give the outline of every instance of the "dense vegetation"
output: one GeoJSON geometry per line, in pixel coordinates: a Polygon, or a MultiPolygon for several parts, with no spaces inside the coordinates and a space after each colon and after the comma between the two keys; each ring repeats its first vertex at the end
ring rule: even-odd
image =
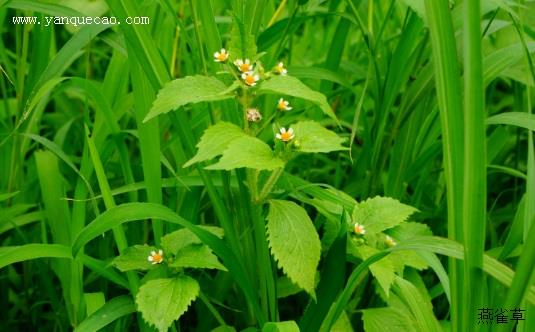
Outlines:
{"type": "Polygon", "coordinates": [[[382,1],[322,0],[68,0],[54,1],[0,0],[0,242],[0,329],[8,331],[138,331],[492,331],[535,331],[535,211],[534,98],[535,2],[526,0],[388,0],[382,1]],[[81,24],[75,17],[113,17],[122,24],[81,24]],[[44,24],[17,24],[15,17],[35,17],[44,24]],[[146,18],[127,25],[130,17],[146,18]]]}

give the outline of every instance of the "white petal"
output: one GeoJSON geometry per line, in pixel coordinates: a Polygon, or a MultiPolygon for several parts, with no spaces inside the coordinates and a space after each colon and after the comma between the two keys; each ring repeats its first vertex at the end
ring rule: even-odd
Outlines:
{"type": "Polygon", "coordinates": [[[283,62],[279,62],[278,67],[283,67],[283,62]]]}
{"type": "Polygon", "coordinates": [[[214,57],[217,57],[215,58],[219,57],[220,53],[219,52],[215,52],[214,55],[214,57]]]}
{"type": "Polygon", "coordinates": [[[287,74],[287,70],[285,69],[282,70],[282,75],[286,75],[287,74]]]}
{"type": "Polygon", "coordinates": [[[226,53],[226,49],[222,48],[221,51],[221,53],[224,53],[222,54],[226,53]]]}
{"type": "Polygon", "coordinates": [[[159,255],[162,256],[163,254],[163,250],[160,249],[159,251],[159,255]]]}
{"type": "Polygon", "coordinates": [[[242,73],[241,77],[243,78],[241,79],[246,79],[247,75],[247,73],[242,73]]]}
{"type": "Polygon", "coordinates": [[[292,136],[294,133],[293,128],[289,128],[288,131],[292,136]]]}
{"type": "Polygon", "coordinates": [[[281,139],[281,135],[278,133],[277,132],[276,137],[277,139],[281,139]]]}
{"type": "Polygon", "coordinates": [[[148,261],[152,262],[154,260],[153,256],[148,256],[148,261]]]}
{"type": "Polygon", "coordinates": [[[293,108],[291,107],[286,107],[286,110],[291,110],[293,108]]]}
{"type": "Polygon", "coordinates": [[[151,255],[153,256],[156,255],[156,251],[151,251],[151,255]]]}
{"type": "Polygon", "coordinates": [[[255,82],[256,81],[260,80],[259,79],[259,75],[254,75],[255,82]]]}
{"type": "Polygon", "coordinates": [[[250,64],[250,60],[249,59],[245,59],[245,64],[250,64]]]}
{"type": "Polygon", "coordinates": [[[285,127],[281,127],[283,128],[280,128],[280,133],[282,134],[286,133],[286,131],[285,127]]]}
{"type": "Polygon", "coordinates": [[[283,100],[283,98],[280,98],[278,102],[279,103],[281,103],[283,100]]]}
{"type": "Polygon", "coordinates": [[[157,264],[157,262],[155,261],[153,261],[152,264],[153,265],[157,264]]]}

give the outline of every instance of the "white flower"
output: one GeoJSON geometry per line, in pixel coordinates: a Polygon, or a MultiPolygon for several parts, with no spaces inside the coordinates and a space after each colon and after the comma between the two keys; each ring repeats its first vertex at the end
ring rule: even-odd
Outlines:
{"type": "Polygon", "coordinates": [[[275,67],[274,70],[276,74],[283,75],[283,76],[287,74],[287,70],[284,66],[283,62],[279,62],[275,67]]]}
{"type": "Polygon", "coordinates": [[[243,60],[241,59],[237,59],[234,63],[240,72],[244,73],[247,72],[253,71],[253,65],[250,64],[250,60],[248,59],[243,60]]]}
{"type": "Polygon", "coordinates": [[[391,237],[387,235],[385,237],[385,242],[388,247],[392,247],[398,244],[397,243],[397,242],[391,237]]]}
{"type": "Polygon", "coordinates": [[[229,55],[229,53],[223,48],[219,51],[221,52],[215,52],[214,55],[214,61],[217,62],[224,62],[228,59],[229,55]]]}
{"type": "Polygon", "coordinates": [[[280,98],[277,104],[277,108],[282,111],[288,111],[292,109],[293,108],[289,106],[289,102],[284,100],[283,98],[280,98]]]}
{"type": "Polygon", "coordinates": [[[280,129],[280,133],[278,133],[276,134],[276,138],[284,142],[288,142],[293,139],[295,138],[294,132],[292,128],[290,128],[287,130],[283,127],[281,128],[280,129]]]}
{"type": "Polygon", "coordinates": [[[364,225],[357,223],[355,223],[354,228],[354,232],[358,235],[364,235],[366,233],[364,225]]]}
{"type": "Polygon", "coordinates": [[[150,263],[151,261],[153,265],[155,264],[159,264],[163,262],[163,252],[161,249],[157,251],[159,252],[153,251],[150,252],[152,253],[148,256],[148,260],[150,263]]]}
{"type": "Polygon", "coordinates": [[[249,71],[242,74],[241,76],[245,83],[250,86],[255,86],[257,81],[260,79],[259,75],[252,73],[254,72],[249,71]]]}

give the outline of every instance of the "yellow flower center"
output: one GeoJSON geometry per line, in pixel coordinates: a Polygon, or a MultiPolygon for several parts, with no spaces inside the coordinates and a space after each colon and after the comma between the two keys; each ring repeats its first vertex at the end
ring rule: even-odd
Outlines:
{"type": "Polygon", "coordinates": [[[250,70],[250,64],[244,63],[239,66],[239,70],[242,72],[246,72],[250,70]]]}
{"type": "Polygon", "coordinates": [[[244,79],[247,84],[250,85],[251,85],[255,83],[255,79],[253,75],[246,75],[245,79],[244,79]]]}
{"type": "Polygon", "coordinates": [[[281,133],[281,140],[285,142],[289,141],[290,139],[291,141],[291,136],[292,136],[290,132],[283,132],[285,133],[281,133]]]}
{"type": "Polygon", "coordinates": [[[217,58],[218,58],[219,61],[223,61],[226,60],[226,53],[220,53],[217,58]]]}
{"type": "Polygon", "coordinates": [[[163,257],[159,254],[157,253],[152,256],[153,257],[153,261],[156,262],[161,262],[163,257]]]}
{"type": "Polygon", "coordinates": [[[279,109],[284,110],[286,109],[286,105],[284,101],[280,101],[282,102],[279,102],[278,107],[279,109]]]}

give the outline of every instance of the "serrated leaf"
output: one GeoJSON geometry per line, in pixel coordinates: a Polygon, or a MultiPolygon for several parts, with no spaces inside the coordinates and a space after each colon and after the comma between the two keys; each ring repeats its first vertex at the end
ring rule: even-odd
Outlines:
{"type": "Polygon", "coordinates": [[[327,153],[328,152],[349,149],[341,145],[347,140],[344,138],[340,137],[334,132],[327,129],[314,121],[301,121],[292,126],[295,134],[295,141],[298,142],[298,150],[302,152],[310,152],[314,153],[319,152],[327,153]]]}
{"type": "Polygon", "coordinates": [[[198,150],[197,154],[191,159],[185,163],[183,167],[188,167],[195,163],[211,159],[223,153],[230,143],[238,138],[247,136],[242,129],[235,125],[227,122],[220,122],[206,129],[197,146],[198,150]]]}
{"type": "Polygon", "coordinates": [[[257,48],[254,36],[248,32],[246,25],[234,14],[232,23],[231,36],[228,46],[229,52],[229,56],[231,60],[240,59],[247,59],[253,60],[257,52],[257,48]]]}
{"type": "Polygon", "coordinates": [[[300,287],[293,283],[291,279],[286,276],[283,276],[278,278],[276,282],[277,292],[277,297],[280,298],[284,298],[289,296],[294,295],[302,291],[300,287]]]}
{"type": "MultiPolygon", "coordinates": [[[[370,265],[369,268],[372,274],[376,279],[379,284],[388,298],[389,292],[395,278],[395,272],[393,263],[391,259],[387,256],[376,262],[370,265]]],[[[362,245],[356,248],[363,261],[374,255],[380,252],[380,251],[372,247],[366,245],[362,245]]]]}
{"type": "MultiPolygon", "coordinates": [[[[165,254],[166,252],[170,254],[176,255],[181,249],[192,244],[202,244],[201,240],[192,232],[188,229],[184,228],[163,236],[161,240],[161,244],[165,254]]],[[[215,235],[220,238],[224,237],[223,236],[223,231],[221,228],[213,226],[197,226],[215,235]]]]}
{"type": "Polygon", "coordinates": [[[218,269],[220,270],[227,271],[225,267],[220,263],[218,259],[206,245],[202,244],[191,244],[186,246],[179,250],[173,262],[169,264],[170,267],[197,268],[218,269]]]}
{"type": "Polygon", "coordinates": [[[149,324],[154,326],[161,332],[165,332],[173,322],[178,319],[187,309],[190,304],[199,295],[199,283],[194,279],[184,275],[171,279],[159,279],[151,280],[140,287],[136,298],[136,302],[138,309],[142,314],[143,319],[149,324]]]}
{"type": "Polygon", "coordinates": [[[276,76],[261,83],[258,90],[258,93],[270,93],[280,95],[286,95],[303,99],[311,102],[317,105],[323,112],[334,120],[338,121],[325,96],[319,92],[313,90],[296,78],[291,76],[284,76],[276,76]]]}
{"type": "Polygon", "coordinates": [[[176,109],[187,104],[221,100],[235,97],[231,94],[226,93],[227,87],[222,82],[215,78],[211,77],[196,75],[174,80],[168,83],[159,91],[151,109],[143,121],[144,123],[157,116],[176,109]]]}
{"type": "Polygon", "coordinates": [[[261,170],[271,170],[283,167],[284,165],[284,161],[276,156],[268,145],[259,139],[251,136],[244,136],[231,141],[218,163],[206,167],[206,169],[219,170],[230,170],[243,167],[261,170]]]}
{"type": "Polygon", "coordinates": [[[319,237],[311,220],[303,208],[293,202],[281,200],[270,200],[267,229],[268,235],[268,241],[273,255],[278,262],[279,266],[291,280],[315,298],[315,276],[317,267],[319,263],[321,246],[319,237]]]}
{"type": "Polygon", "coordinates": [[[136,270],[147,270],[154,266],[148,261],[148,257],[152,251],[158,250],[154,247],[146,245],[135,245],[128,248],[119,256],[113,260],[112,264],[118,269],[123,272],[127,271],[136,270]]]}
{"type": "Polygon", "coordinates": [[[262,332],[298,332],[300,331],[298,326],[295,321],[284,321],[282,322],[268,322],[264,324],[262,328],[262,332]]]}
{"type": "Polygon", "coordinates": [[[352,215],[353,222],[365,225],[366,235],[378,233],[398,225],[407,220],[409,216],[418,210],[416,208],[403,204],[396,200],[388,197],[384,197],[376,196],[356,205],[352,215]]]}

